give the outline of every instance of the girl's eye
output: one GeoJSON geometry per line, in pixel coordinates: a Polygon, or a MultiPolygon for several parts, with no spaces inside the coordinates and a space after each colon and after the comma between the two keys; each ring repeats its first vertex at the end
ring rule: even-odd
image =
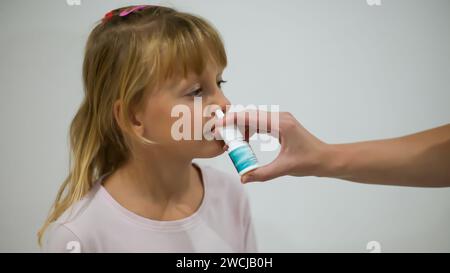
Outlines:
{"type": "Polygon", "coordinates": [[[222,88],[222,85],[228,81],[223,80],[219,80],[217,83],[217,86],[220,88],[222,88]]]}
{"type": "MultiPolygon", "coordinates": [[[[200,88],[198,89],[193,91],[189,93],[188,92],[188,96],[195,97],[201,97],[203,95],[203,91],[202,88],[200,88]]],[[[220,88],[222,88],[222,84],[226,83],[228,81],[220,80],[217,82],[217,86],[220,88]]]]}
{"type": "Polygon", "coordinates": [[[188,95],[194,97],[201,97],[203,93],[202,89],[200,88],[194,91],[189,93],[188,95]]]}

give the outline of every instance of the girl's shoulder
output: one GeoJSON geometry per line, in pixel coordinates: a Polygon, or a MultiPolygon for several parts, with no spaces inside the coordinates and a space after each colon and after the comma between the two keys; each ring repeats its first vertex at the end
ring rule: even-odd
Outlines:
{"type": "Polygon", "coordinates": [[[50,225],[44,236],[43,252],[77,252],[77,245],[80,245],[83,238],[83,232],[79,232],[85,229],[82,227],[87,223],[93,223],[97,221],[95,220],[101,213],[95,212],[99,206],[94,204],[99,202],[94,199],[98,198],[98,194],[100,183],[95,183],[92,189],[80,200],[76,202],[68,208],[65,211],[59,218],[50,225]]]}

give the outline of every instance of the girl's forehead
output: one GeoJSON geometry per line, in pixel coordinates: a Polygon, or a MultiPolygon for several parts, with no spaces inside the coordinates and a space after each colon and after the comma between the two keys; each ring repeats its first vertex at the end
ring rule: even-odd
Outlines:
{"type": "Polygon", "coordinates": [[[154,85],[148,87],[148,91],[152,94],[155,95],[162,92],[171,91],[179,91],[187,88],[194,83],[199,82],[204,80],[215,79],[222,74],[222,72],[226,68],[209,59],[201,73],[195,73],[194,69],[186,71],[186,74],[180,69],[176,70],[169,76],[163,79],[161,79],[154,85]]]}
{"type": "Polygon", "coordinates": [[[179,85],[184,83],[203,79],[214,78],[219,75],[223,72],[224,68],[218,65],[213,62],[208,62],[204,69],[200,74],[196,73],[192,70],[187,72],[185,76],[183,73],[177,73],[175,74],[171,77],[165,80],[165,85],[173,86],[174,85],[179,85]]]}

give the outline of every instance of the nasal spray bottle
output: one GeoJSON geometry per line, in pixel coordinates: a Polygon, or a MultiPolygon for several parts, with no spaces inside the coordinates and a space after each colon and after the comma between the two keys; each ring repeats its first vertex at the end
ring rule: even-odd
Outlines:
{"type": "MultiPolygon", "coordinates": [[[[228,146],[227,152],[240,176],[244,175],[246,173],[259,167],[257,159],[250,146],[245,140],[242,134],[237,126],[233,125],[225,125],[222,127],[217,128],[220,135],[224,141],[228,146]]],[[[224,117],[224,112],[220,109],[215,110],[216,117],[220,119],[224,117]]]]}

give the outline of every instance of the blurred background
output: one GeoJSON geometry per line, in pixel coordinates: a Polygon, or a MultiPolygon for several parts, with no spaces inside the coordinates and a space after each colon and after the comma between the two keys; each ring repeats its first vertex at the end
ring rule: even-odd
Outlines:
{"type": "MultiPolygon", "coordinates": [[[[131,4],[161,4],[202,16],[212,22],[223,36],[229,59],[229,65],[224,74],[224,91],[232,102],[237,104],[280,105],[280,111],[289,111],[311,132],[326,142],[341,143],[399,136],[450,123],[450,0],[384,0],[378,1],[356,0],[284,0],[280,1],[246,0],[209,1],[204,0],[153,1],[51,0],[2,0],[0,4],[0,61],[0,122],[1,126],[0,163],[0,252],[37,252],[36,232],[43,222],[68,169],[68,127],[82,99],[81,67],[85,42],[90,31],[108,10],[131,4]]],[[[270,182],[247,185],[260,252],[368,252],[368,242],[376,241],[382,252],[450,252],[450,189],[429,189],[363,185],[331,179],[308,177],[301,178],[281,177],[270,182]]],[[[225,154],[217,158],[199,161],[236,175],[234,168],[225,154]]],[[[253,143],[259,160],[266,163],[275,157],[277,152],[260,152],[257,143],[253,143]]]]}

